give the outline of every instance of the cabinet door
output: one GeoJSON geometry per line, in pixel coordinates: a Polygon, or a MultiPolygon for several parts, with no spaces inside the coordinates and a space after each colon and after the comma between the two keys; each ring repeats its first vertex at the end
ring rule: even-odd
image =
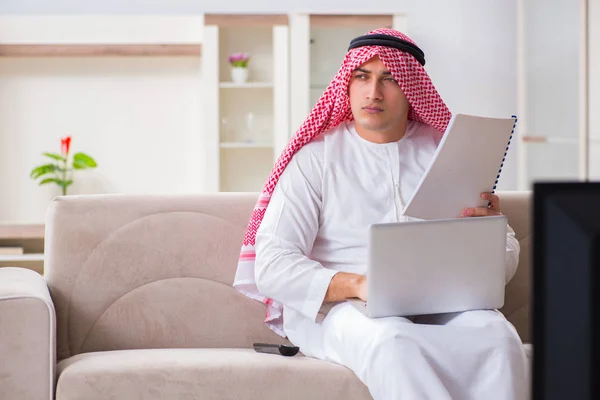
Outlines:
{"type": "Polygon", "coordinates": [[[375,27],[367,25],[333,26],[311,24],[310,35],[310,96],[308,105],[311,110],[338,71],[347,52],[348,45],[353,38],[363,35],[375,27]]]}
{"type": "Polygon", "coordinates": [[[519,144],[521,156],[520,171],[520,189],[529,189],[534,181],[551,180],[572,180],[585,178],[587,167],[587,157],[588,145],[586,137],[586,67],[584,34],[586,27],[584,1],[564,0],[556,0],[550,8],[545,0],[523,0],[520,7],[521,19],[520,41],[522,48],[520,60],[520,73],[521,112],[518,128],[522,140],[519,144]]]}
{"type": "Polygon", "coordinates": [[[593,136],[590,140],[589,153],[589,180],[600,181],[600,138],[594,138],[593,136]]]}
{"type": "Polygon", "coordinates": [[[600,71],[600,22],[600,0],[588,0],[588,41],[588,96],[589,101],[588,106],[589,113],[588,118],[589,123],[588,127],[589,131],[589,151],[588,155],[589,165],[589,177],[591,180],[600,181],[600,111],[600,71]]]}
{"type": "Polygon", "coordinates": [[[365,34],[371,30],[384,27],[399,29],[406,32],[406,18],[403,14],[369,15],[353,15],[295,14],[290,17],[291,39],[291,74],[292,78],[291,87],[292,96],[290,100],[291,106],[291,134],[295,133],[339,70],[346,54],[349,43],[354,38],[365,34]]]}

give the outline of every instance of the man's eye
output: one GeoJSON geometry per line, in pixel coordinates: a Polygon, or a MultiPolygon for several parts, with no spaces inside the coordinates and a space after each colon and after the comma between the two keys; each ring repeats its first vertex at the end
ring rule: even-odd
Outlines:
{"type": "Polygon", "coordinates": [[[359,74],[355,76],[355,78],[360,79],[366,79],[367,77],[367,75],[363,74],[359,74]]]}
{"type": "Polygon", "coordinates": [[[387,81],[396,82],[396,81],[393,77],[389,77],[384,79],[387,81]]]}

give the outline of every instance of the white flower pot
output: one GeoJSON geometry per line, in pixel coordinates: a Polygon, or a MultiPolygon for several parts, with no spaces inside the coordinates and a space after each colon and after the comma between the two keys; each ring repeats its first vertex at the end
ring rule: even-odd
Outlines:
{"type": "Polygon", "coordinates": [[[232,81],[235,83],[243,83],[247,82],[248,78],[248,68],[238,67],[233,67],[231,71],[232,77],[232,81]]]}

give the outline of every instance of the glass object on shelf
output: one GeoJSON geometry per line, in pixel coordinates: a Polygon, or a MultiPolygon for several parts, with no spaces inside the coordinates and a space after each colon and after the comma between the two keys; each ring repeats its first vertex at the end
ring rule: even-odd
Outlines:
{"type": "Polygon", "coordinates": [[[250,112],[249,111],[246,115],[245,137],[245,142],[247,143],[251,143],[254,141],[253,134],[254,122],[255,118],[254,113],[250,112]]]}
{"type": "Polygon", "coordinates": [[[230,129],[231,129],[227,118],[223,117],[222,119],[221,117],[221,131],[220,138],[221,142],[226,142],[231,140],[231,133],[230,129]]]}
{"type": "Polygon", "coordinates": [[[226,137],[228,142],[248,143],[252,144],[259,143],[273,143],[273,96],[271,91],[259,89],[261,90],[222,90],[219,97],[220,113],[220,118],[227,118],[228,131],[226,137]]]}

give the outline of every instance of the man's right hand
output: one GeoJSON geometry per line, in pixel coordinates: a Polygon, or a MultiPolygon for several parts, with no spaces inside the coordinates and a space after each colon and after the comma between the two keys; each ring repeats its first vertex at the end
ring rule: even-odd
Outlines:
{"type": "Polygon", "coordinates": [[[356,297],[357,297],[366,302],[367,300],[367,277],[362,275],[360,279],[359,277],[358,289],[356,297]]]}
{"type": "Polygon", "coordinates": [[[325,302],[335,302],[357,297],[365,301],[367,297],[367,280],[366,276],[352,273],[339,272],[335,274],[330,283],[324,299],[325,302]]]}

